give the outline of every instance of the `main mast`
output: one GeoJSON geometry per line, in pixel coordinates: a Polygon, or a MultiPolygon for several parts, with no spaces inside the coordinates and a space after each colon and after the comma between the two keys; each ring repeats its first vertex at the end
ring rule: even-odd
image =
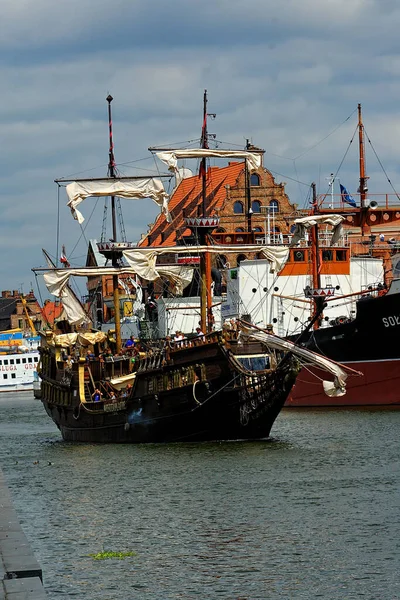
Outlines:
{"type": "MultiPolygon", "coordinates": [[[[120,310],[119,301],[118,275],[113,275],[113,294],[114,312],[115,326],[116,352],[119,353],[122,347],[121,336],[120,310]]],[[[106,99],[108,103],[109,133],[109,153],[108,176],[111,178],[116,178],[112,124],[111,105],[113,98],[110,94],[106,99]]],[[[112,228],[113,243],[117,243],[117,235],[116,214],[115,197],[111,195],[112,228]]],[[[119,265],[120,252],[112,252],[111,256],[112,266],[117,268],[119,265]]]]}
{"type": "MultiPolygon", "coordinates": [[[[208,234],[219,225],[219,220],[217,217],[208,215],[207,194],[207,169],[206,156],[201,159],[199,175],[202,180],[202,188],[201,217],[189,218],[185,219],[187,226],[191,228],[200,245],[208,245],[208,234]]],[[[200,254],[200,325],[203,332],[211,332],[213,322],[212,307],[211,280],[211,256],[209,252],[205,252],[200,254]]],[[[201,149],[208,149],[207,112],[207,90],[204,90],[203,101],[203,118],[202,131],[200,145],[201,149]]]]}

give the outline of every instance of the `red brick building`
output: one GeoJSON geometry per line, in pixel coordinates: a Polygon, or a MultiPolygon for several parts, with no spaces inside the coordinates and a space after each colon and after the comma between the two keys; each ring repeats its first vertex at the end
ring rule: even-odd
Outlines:
{"type": "MultiPolygon", "coordinates": [[[[299,216],[296,210],[296,205],[291,204],[282,184],[276,183],[271,173],[262,166],[249,177],[249,186],[246,185],[246,170],[244,162],[230,162],[226,167],[212,167],[208,169],[206,190],[207,196],[208,216],[218,216],[220,220],[219,228],[212,234],[215,241],[224,244],[241,244],[263,242],[280,243],[288,233],[294,217],[299,216]]],[[[171,223],[167,222],[164,215],[160,215],[140,242],[140,247],[181,245],[191,236],[191,231],[185,226],[184,218],[202,216],[202,179],[195,175],[183,180],[172,195],[169,204],[171,223]]],[[[231,255],[229,260],[232,266],[242,259],[242,255],[231,255]]],[[[254,258],[256,253],[249,253],[248,258],[254,258]]]]}

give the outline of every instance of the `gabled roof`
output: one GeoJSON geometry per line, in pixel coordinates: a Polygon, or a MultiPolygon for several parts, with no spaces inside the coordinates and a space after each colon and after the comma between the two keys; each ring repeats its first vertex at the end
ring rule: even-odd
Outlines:
{"type": "MultiPolygon", "coordinates": [[[[175,246],[177,236],[190,235],[191,231],[184,225],[184,217],[191,217],[198,216],[197,211],[202,202],[202,179],[196,175],[191,177],[184,179],[176,189],[169,202],[169,209],[171,216],[171,223],[167,223],[164,215],[160,215],[149,232],[139,244],[139,246],[175,246]],[[150,245],[148,239],[150,233],[150,245]]],[[[239,175],[245,168],[244,162],[231,162],[225,167],[209,167],[207,174],[207,204],[210,215],[217,209],[221,209],[226,198],[226,186],[236,186],[239,175]]]]}

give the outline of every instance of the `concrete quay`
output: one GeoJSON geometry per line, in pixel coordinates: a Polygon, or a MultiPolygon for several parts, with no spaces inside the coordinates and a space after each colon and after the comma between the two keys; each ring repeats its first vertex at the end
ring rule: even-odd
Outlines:
{"type": "Polygon", "coordinates": [[[32,549],[22,529],[9,492],[3,473],[0,468],[0,600],[46,600],[47,596],[42,583],[42,570],[35,557],[32,549]]]}

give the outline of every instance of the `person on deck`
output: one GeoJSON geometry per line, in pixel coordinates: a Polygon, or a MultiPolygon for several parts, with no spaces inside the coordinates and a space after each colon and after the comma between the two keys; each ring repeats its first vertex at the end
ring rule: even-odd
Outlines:
{"type": "Polygon", "coordinates": [[[125,348],[131,348],[135,345],[135,341],[133,336],[129,336],[131,337],[126,341],[125,346],[125,348]]]}
{"type": "Polygon", "coordinates": [[[101,392],[97,387],[92,395],[92,398],[94,402],[99,402],[101,399],[101,392]]]}

